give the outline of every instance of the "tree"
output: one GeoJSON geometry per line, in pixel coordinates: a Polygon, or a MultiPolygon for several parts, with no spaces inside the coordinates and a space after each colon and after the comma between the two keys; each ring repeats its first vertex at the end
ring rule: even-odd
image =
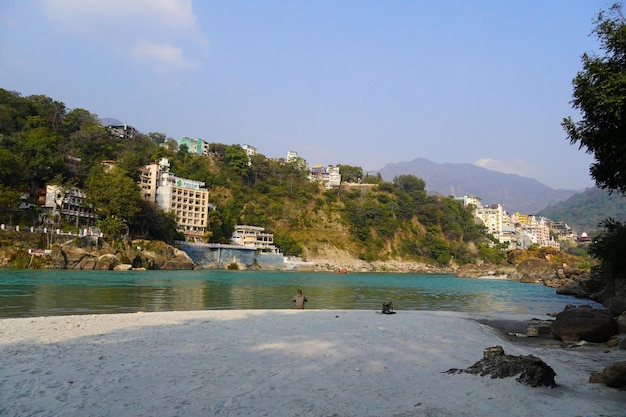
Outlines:
{"type": "Polygon", "coordinates": [[[396,187],[402,190],[407,193],[412,193],[416,191],[425,191],[425,182],[424,180],[413,175],[400,175],[393,178],[393,182],[396,187]]]}
{"type": "Polygon", "coordinates": [[[85,191],[87,196],[86,202],[94,207],[94,210],[104,218],[116,218],[128,223],[133,221],[135,217],[141,210],[142,204],[139,187],[131,178],[127,176],[125,171],[120,168],[115,168],[110,172],[106,172],[102,166],[95,166],[90,172],[86,182],[86,186],[85,191]]]}
{"type": "Polygon", "coordinates": [[[339,165],[340,172],[341,178],[343,182],[352,183],[360,183],[363,178],[363,171],[362,167],[357,166],[343,165],[339,165]]]}
{"type": "Polygon", "coordinates": [[[622,12],[622,4],[614,4],[607,12],[600,12],[595,21],[596,26],[593,31],[600,43],[600,49],[606,53],[603,57],[585,53],[582,57],[583,70],[579,72],[573,80],[573,107],[581,111],[582,117],[580,121],[574,122],[571,117],[564,118],[562,124],[572,144],[577,144],[588,153],[594,155],[595,161],[590,168],[590,173],[600,188],[626,193],[626,119],[626,22],[622,12]]]}
{"type": "Polygon", "coordinates": [[[20,199],[21,193],[14,191],[7,187],[0,185],[0,223],[7,223],[12,224],[14,214],[19,210],[20,199]]]}
{"type": "MultiPolygon", "coordinates": [[[[573,81],[574,90],[572,104],[582,113],[582,119],[576,123],[569,117],[564,119],[562,124],[572,144],[577,144],[587,152],[594,155],[595,161],[589,170],[598,187],[625,194],[626,192],[626,106],[626,20],[622,13],[622,4],[615,3],[607,12],[600,12],[595,21],[596,26],[593,31],[600,43],[600,49],[606,54],[602,56],[583,54],[582,58],[583,70],[578,73],[573,81]]],[[[621,275],[626,267],[626,244],[624,240],[626,233],[626,223],[608,219],[601,224],[605,231],[593,240],[590,252],[601,260],[603,270],[607,273],[607,278],[613,279],[621,275]]]]}

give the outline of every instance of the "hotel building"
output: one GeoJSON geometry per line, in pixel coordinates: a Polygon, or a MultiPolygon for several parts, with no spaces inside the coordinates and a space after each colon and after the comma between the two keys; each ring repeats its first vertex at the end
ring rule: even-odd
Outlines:
{"type": "Polygon", "coordinates": [[[175,213],[177,221],[177,229],[185,235],[186,240],[191,241],[203,240],[208,225],[209,191],[203,188],[206,183],[178,177],[170,172],[170,165],[167,157],[158,162],[151,163],[141,169],[140,183],[142,199],[153,202],[166,211],[175,213]]]}

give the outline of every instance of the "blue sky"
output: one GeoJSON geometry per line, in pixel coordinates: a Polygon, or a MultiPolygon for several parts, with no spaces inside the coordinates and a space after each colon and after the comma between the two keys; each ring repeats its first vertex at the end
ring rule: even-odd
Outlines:
{"type": "Polygon", "coordinates": [[[211,142],[254,145],[265,156],[284,157],[290,149],[312,164],[350,164],[374,171],[387,164],[423,157],[435,162],[473,163],[486,168],[534,178],[553,188],[580,189],[594,185],[587,172],[593,158],[569,143],[559,123],[566,116],[578,117],[570,105],[573,77],[581,68],[580,55],[597,49],[597,40],[590,34],[596,14],[611,3],[588,0],[444,0],[316,1],[64,0],[4,0],[0,5],[0,87],[26,95],[44,94],[65,103],[68,108],[84,108],[101,117],[113,117],[144,132],[161,132],[172,138],[199,137],[211,142]]]}

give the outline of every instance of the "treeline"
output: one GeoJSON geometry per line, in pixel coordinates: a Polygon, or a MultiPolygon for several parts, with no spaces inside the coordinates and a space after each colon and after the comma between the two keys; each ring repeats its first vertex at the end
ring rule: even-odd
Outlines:
{"type": "Polygon", "coordinates": [[[249,158],[240,146],[211,143],[209,156],[196,156],[178,148],[176,141],[159,132],[139,133],[133,140],[123,140],[114,136],[100,124],[97,116],[84,109],[69,109],[62,103],[42,95],[23,97],[19,93],[0,89],[0,222],[28,226],[42,224],[41,208],[34,204],[25,211],[24,191],[35,204],[39,191],[49,184],[83,188],[87,195],[87,201],[100,216],[98,225],[113,236],[122,234],[127,226],[132,236],[170,241],[180,238],[173,215],[140,198],[138,168],[167,156],[173,173],[178,176],[204,182],[210,191],[210,201],[217,209],[209,211],[209,229],[205,239],[212,242],[228,242],[235,224],[246,224],[264,227],[275,235],[275,243],[289,255],[322,256],[330,250],[340,251],[368,260],[404,259],[429,261],[444,264],[453,259],[462,263],[479,256],[497,263],[504,257],[501,251],[489,245],[483,228],[475,224],[471,211],[451,198],[426,195],[424,181],[413,176],[399,176],[389,183],[376,176],[363,175],[362,168],[346,165],[340,166],[343,179],[360,184],[328,190],[308,179],[309,171],[303,159],[290,162],[271,160],[260,154],[249,158]],[[106,172],[100,161],[117,161],[114,172],[106,172]]]}

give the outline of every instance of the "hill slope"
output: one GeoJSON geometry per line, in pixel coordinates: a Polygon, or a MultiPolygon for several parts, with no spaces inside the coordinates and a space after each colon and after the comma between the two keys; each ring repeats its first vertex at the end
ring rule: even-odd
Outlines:
{"type": "Polygon", "coordinates": [[[577,191],[560,189],[555,190],[534,179],[523,177],[513,174],[506,174],[481,168],[472,164],[450,163],[439,164],[423,158],[418,158],[411,161],[389,164],[385,165],[379,172],[383,178],[388,181],[399,175],[408,174],[414,175],[423,179],[429,192],[455,196],[472,195],[480,197],[484,204],[501,203],[508,212],[520,212],[528,214],[537,213],[540,209],[568,198],[577,191]]]}
{"type": "Polygon", "coordinates": [[[554,220],[558,220],[563,221],[568,224],[579,234],[583,232],[589,233],[598,229],[598,225],[604,218],[611,217],[621,221],[626,220],[626,197],[616,194],[609,195],[608,191],[597,188],[589,188],[583,192],[574,195],[566,200],[540,210],[539,214],[554,220]]]}

